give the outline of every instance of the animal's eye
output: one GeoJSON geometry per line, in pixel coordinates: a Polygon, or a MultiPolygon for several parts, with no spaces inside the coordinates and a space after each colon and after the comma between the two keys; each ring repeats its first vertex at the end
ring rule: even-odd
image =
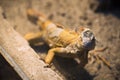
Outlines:
{"type": "Polygon", "coordinates": [[[93,33],[90,31],[86,31],[83,33],[84,37],[92,38],[93,37],[93,33]]]}

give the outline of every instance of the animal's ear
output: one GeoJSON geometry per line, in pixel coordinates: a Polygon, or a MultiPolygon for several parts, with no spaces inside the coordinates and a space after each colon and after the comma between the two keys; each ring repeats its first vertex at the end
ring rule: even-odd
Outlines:
{"type": "Polygon", "coordinates": [[[60,28],[64,29],[64,26],[60,24],[57,23],[56,25],[59,29],[60,28]]]}
{"type": "Polygon", "coordinates": [[[75,32],[80,33],[83,31],[84,31],[85,28],[83,26],[79,26],[81,27],[75,28],[75,32]]]}
{"type": "Polygon", "coordinates": [[[85,28],[82,26],[80,27],[79,28],[80,31],[84,31],[85,28]]]}

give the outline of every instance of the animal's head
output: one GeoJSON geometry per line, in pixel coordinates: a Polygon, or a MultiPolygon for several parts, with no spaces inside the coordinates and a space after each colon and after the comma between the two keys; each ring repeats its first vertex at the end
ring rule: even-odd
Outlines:
{"type": "Polygon", "coordinates": [[[90,50],[94,49],[95,45],[95,37],[92,31],[88,28],[82,28],[84,27],[80,28],[80,36],[82,40],[83,48],[89,50],[90,50]]]}

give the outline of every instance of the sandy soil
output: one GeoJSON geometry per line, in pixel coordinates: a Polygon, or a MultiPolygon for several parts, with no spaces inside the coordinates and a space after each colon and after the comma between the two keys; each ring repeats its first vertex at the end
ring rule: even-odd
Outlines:
{"type": "MultiPolygon", "coordinates": [[[[66,80],[120,80],[120,67],[119,69],[120,63],[120,15],[120,11],[119,6],[111,7],[117,4],[114,3],[116,2],[109,3],[110,0],[106,0],[106,2],[100,2],[100,0],[10,0],[0,0],[0,6],[3,10],[3,16],[9,21],[16,31],[18,31],[23,37],[26,33],[39,31],[39,27],[29,21],[26,14],[26,10],[29,8],[32,8],[37,10],[43,13],[50,19],[55,23],[59,23],[63,25],[67,28],[69,28],[73,29],[82,26],[90,28],[94,33],[96,37],[97,41],[97,45],[96,48],[108,47],[107,48],[107,49],[101,52],[97,53],[98,54],[106,59],[111,65],[111,69],[106,66],[105,64],[101,63],[101,61],[94,60],[93,63],[90,59],[88,64],[82,69],[76,68],[77,65],[75,61],[70,59],[63,58],[56,56],[56,57],[53,62],[54,64],[55,65],[51,68],[54,70],[62,77],[66,80]]],[[[40,53],[46,53],[48,49],[49,48],[45,46],[39,47],[41,46],[34,46],[33,48],[37,51],[40,56],[44,55],[40,53]]],[[[3,71],[1,72],[2,69],[4,69],[2,63],[0,63],[0,80],[2,77],[2,80],[6,80],[5,75],[7,75],[8,74],[3,71]]],[[[12,80],[19,80],[13,76],[12,80]]],[[[9,66],[5,62],[4,66],[9,66]]],[[[7,80],[10,78],[8,76],[7,80]]]]}

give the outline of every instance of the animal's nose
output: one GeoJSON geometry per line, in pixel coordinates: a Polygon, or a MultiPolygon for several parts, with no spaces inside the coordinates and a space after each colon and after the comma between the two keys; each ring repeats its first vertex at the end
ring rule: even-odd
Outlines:
{"type": "Polygon", "coordinates": [[[89,30],[85,31],[84,31],[82,35],[83,44],[84,48],[90,50],[94,48],[95,46],[95,38],[93,33],[89,30]]]}

